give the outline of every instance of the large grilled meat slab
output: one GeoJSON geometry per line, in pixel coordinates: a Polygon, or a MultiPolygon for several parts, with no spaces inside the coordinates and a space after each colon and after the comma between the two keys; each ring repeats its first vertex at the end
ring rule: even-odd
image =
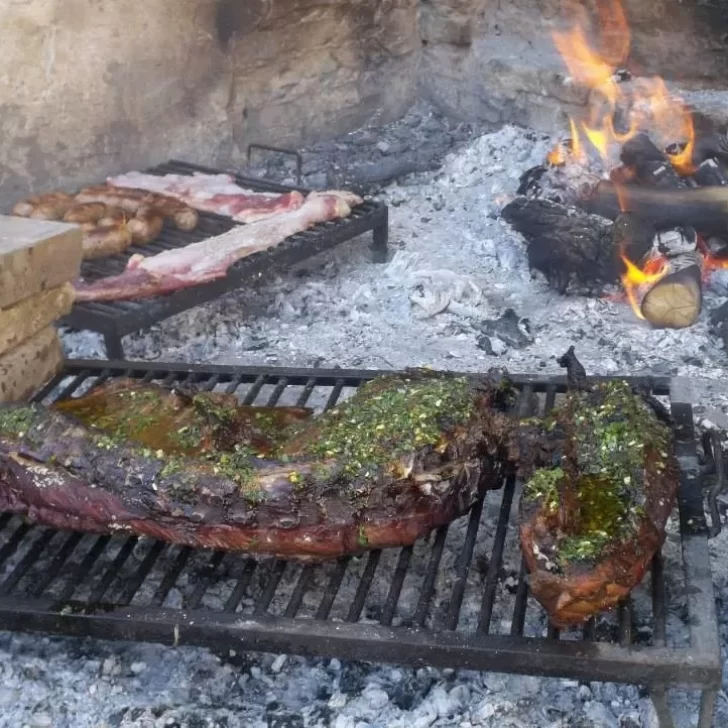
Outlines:
{"type": "Polygon", "coordinates": [[[616,606],[640,582],[664,540],[666,524],[677,496],[679,467],[673,453],[672,433],[657,405],[619,380],[587,387],[582,384],[568,392],[565,403],[545,419],[523,424],[521,439],[528,442],[531,463],[521,462],[521,469],[527,477],[520,503],[519,517],[521,545],[530,575],[531,592],[547,611],[553,623],[559,627],[583,623],[594,614],[616,606]]]}
{"type": "Polygon", "coordinates": [[[158,538],[171,543],[305,559],[324,559],[369,549],[412,544],[418,537],[466,512],[487,488],[500,486],[502,472],[511,459],[509,448],[514,423],[505,413],[510,403],[509,386],[485,378],[478,380],[421,370],[378,378],[364,385],[344,403],[315,417],[303,409],[244,407],[231,395],[176,391],[127,379],[100,386],[87,395],[48,408],[35,403],[0,408],[0,510],[26,514],[31,520],[60,528],[102,533],[118,531],[158,538]]]}

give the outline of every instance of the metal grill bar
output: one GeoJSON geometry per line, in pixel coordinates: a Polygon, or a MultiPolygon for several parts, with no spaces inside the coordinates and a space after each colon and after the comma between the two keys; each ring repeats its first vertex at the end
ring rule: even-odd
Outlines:
{"type": "Polygon", "coordinates": [[[489,631],[499,578],[500,571],[502,564],[505,543],[515,487],[515,476],[511,475],[506,480],[494,542],[493,549],[486,578],[478,626],[478,630],[486,633],[489,631]]]}
{"type": "Polygon", "coordinates": [[[68,580],[59,597],[59,601],[62,603],[69,601],[77,588],[88,574],[104,550],[111,539],[110,536],[104,535],[97,538],[92,548],[86,555],[80,564],[74,568],[68,580]]]}
{"type": "Polygon", "coordinates": [[[343,557],[338,559],[335,568],[321,602],[316,613],[316,620],[323,620],[327,619],[334,603],[350,561],[350,557],[343,557]]]}
{"type": "Polygon", "coordinates": [[[522,636],[524,632],[526,611],[527,611],[528,585],[526,579],[527,567],[524,559],[522,557],[519,575],[511,627],[511,636],[522,636]]]}
{"type": "Polygon", "coordinates": [[[224,610],[231,613],[235,612],[238,606],[242,600],[250,584],[256,568],[256,563],[251,559],[247,559],[245,565],[243,574],[236,584],[225,605],[224,610]]]}
{"type": "Polygon", "coordinates": [[[431,554],[426,573],[424,578],[419,601],[414,617],[414,623],[421,626],[425,625],[427,618],[431,600],[433,595],[437,574],[442,556],[449,527],[443,526],[437,530],[431,554]]]}
{"type": "Polygon", "coordinates": [[[5,596],[11,592],[49,544],[56,532],[51,529],[47,529],[42,532],[40,537],[36,539],[32,546],[26,553],[16,566],[11,573],[0,586],[0,596],[5,596]]]}
{"type": "Polygon", "coordinates": [[[182,547],[178,553],[172,566],[166,573],[162,581],[156,591],[151,601],[152,605],[157,606],[161,606],[174,586],[179,576],[185,567],[189,559],[193,552],[190,547],[182,547]]]}
{"type": "Polygon", "coordinates": [[[188,609],[193,610],[198,607],[207,590],[214,581],[217,570],[222,563],[226,555],[225,551],[215,551],[212,555],[207,565],[199,576],[199,580],[194,589],[192,594],[187,601],[186,605],[188,609]]]}
{"type": "Polygon", "coordinates": [[[382,610],[382,615],[380,619],[380,623],[385,626],[391,625],[404,581],[408,570],[412,552],[412,547],[407,547],[400,550],[398,561],[391,584],[390,589],[382,610]]]}
{"type": "Polygon", "coordinates": [[[138,541],[138,536],[133,536],[127,539],[119,551],[110,568],[106,571],[97,587],[93,591],[90,598],[91,604],[97,604],[101,602],[108,589],[116,578],[132,552],[138,541]]]}
{"type": "Polygon", "coordinates": [[[282,560],[277,559],[269,573],[268,580],[265,588],[260,598],[256,604],[254,614],[261,615],[266,613],[275,594],[276,590],[286,568],[286,562],[282,560]]]}
{"type": "Polygon", "coordinates": [[[132,602],[136,593],[152,569],[155,563],[164,550],[166,546],[163,542],[157,541],[153,543],[149,552],[136,572],[128,581],[116,603],[126,606],[132,602]]]}
{"type": "Polygon", "coordinates": [[[68,536],[60,550],[56,555],[48,569],[43,575],[38,577],[36,582],[30,593],[31,596],[36,598],[42,595],[45,591],[58,576],[63,566],[76,548],[83,538],[83,534],[79,533],[73,533],[68,536]]]}
{"type": "Polygon", "coordinates": [[[456,629],[458,622],[467,580],[467,574],[471,561],[483,508],[484,499],[480,499],[471,509],[466,536],[456,564],[456,577],[452,589],[445,625],[445,629],[450,630],[456,629]]]}
{"type": "Polygon", "coordinates": [[[313,580],[314,572],[314,567],[309,564],[302,567],[301,573],[289,601],[284,613],[284,617],[291,618],[295,617],[299,610],[306,592],[307,592],[313,580]]]}
{"type": "Polygon", "coordinates": [[[346,618],[346,622],[355,622],[359,620],[369,591],[382,554],[381,550],[370,551],[365,569],[346,618]]]}
{"type": "Polygon", "coordinates": [[[30,529],[30,526],[26,523],[21,523],[16,529],[13,534],[0,550],[0,566],[2,566],[9,557],[15,552],[23,538],[30,529]]]}

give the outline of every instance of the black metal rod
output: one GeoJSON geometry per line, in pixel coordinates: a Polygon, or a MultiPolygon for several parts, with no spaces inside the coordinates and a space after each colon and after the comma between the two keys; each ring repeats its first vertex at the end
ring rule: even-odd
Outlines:
{"type": "Polygon", "coordinates": [[[619,637],[620,645],[627,647],[632,643],[632,600],[628,597],[625,602],[620,602],[618,609],[619,637]]]}
{"type": "Polygon", "coordinates": [[[328,584],[315,616],[316,620],[326,620],[328,617],[340,588],[351,557],[345,556],[339,558],[329,580],[328,584]]]}
{"type": "Polygon", "coordinates": [[[316,379],[312,377],[308,381],[304,387],[296,402],[296,407],[305,407],[313,391],[316,386],[316,379]]]}
{"type": "Polygon", "coordinates": [[[658,647],[663,647],[666,642],[666,610],[665,595],[664,572],[664,562],[662,554],[658,551],[652,559],[651,590],[653,617],[654,621],[653,626],[653,644],[658,647]]]}
{"type": "Polygon", "coordinates": [[[382,609],[382,613],[380,619],[380,623],[385,626],[391,625],[396,609],[401,591],[409,566],[413,549],[411,546],[400,549],[396,568],[391,582],[389,591],[382,609]]]}
{"type": "Polygon", "coordinates": [[[260,616],[266,613],[274,597],[279,584],[288,563],[281,559],[276,559],[274,564],[269,573],[265,588],[255,605],[254,614],[260,616]]]}
{"type": "Polygon", "coordinates": [[[120,596],[114,603],[125,606],[131,603],[138,590],[152,569],[157,560],[166,548],[167,544],[161,541],[155,541],[139,567],[134,573],[132,577],[127,581],[120,596]]]}
{"type": "Polygon", "coordinates": [[[623,648],[615,644],[596,642],[531,640],[500,635],[483,635],[470,632],[422,630],[418,627],[390,627],[374,624],[338,622],[334,630],[329,623],[306,619],[287,619],[281,616],[240,619],[239,615],[206,610],[184,611],[131,606],[79,615],[56,611],[52,600],[22,600],[0,597],[0,623],[8,630],[36,631],[108,639],[128,639],[130,625],[134,625],[137,639],[171,645],[196,645],[227,650],[232,643],[240,650],[309,655],[385,663],[493,671],[593,681],[619,682],[647,686],[673,684],[687,687],[720,688],[721,670],[711,655],[694,650],[623,648]]]}
{"type": "Polygon", "coordinates": [[[48,568],[43,574],[38,577],[30,591],[32,597],[40,597],[58,576],[62,568],[77,546],[82,540],[85,535],[79,532],[74,532],[68,536],[60,550],[56,555],[48,568]]]}
{"type": "Polygon", "coordinates": [[[26,523],[20,523],[17,527],[10,538],[8,540],[0,549],[0,566],[16,551],[21,541],[30,529],[30,526],[26,523]]]}
{"type": "Polygon", "coordinates": [[[58,598],[61,603],[65,602],[71,599],[76,589],[89,574],[93,566],[112,538],[107,535],[103,535],[98,537],[89,551],[84,557],[82,561],[73,568],[65,585],[58,598]]]}
{"type": "Polygon", "coordinates": [[[305,564],[302,568],[294,589],[284,612],[284,616],[288,618],[295,617],[299,610],[306,592],[308,591],[314,576],[315,570],[311,564],[305,564]]]}
{"type": "Polygon", "coordinates": [[[345,380],[341,379],[337,379],[324,407],[325,411],[335,406],[340,396],[342,391],[345,384],[345,380]]]}
{"type": "Polygon", "coordinates": [[[124,543],[117,554],[111,566],[107,569],[98,585],[92,592],[89,601],[92,605],[100,603],[113,581],[119,577],[121,570],[131,554],[138,541],[138,536],[130,536],[124,543]]]}
{"type": "Polygon", "coordinates": [[[217,571],[225,558],[227,552],[221,551],[215,551],[210,558],[208,564],[202,569],[202,573],[198,575],[197,583],[191,595],[186,601],[186,608],[192,610],[198,607],[207,590],[212,584],[215,579],[217,571]]]}
{"type": "Polygon", "coordinates": [[[284,391],[288,385],[288,380],[285,378],[281,378],[275,386],[273,391],[270,396],[267,402],[267,406],[275,406],[282,395],[284,391]]]}
{"type": "Polygon", "coordinates": [[[490,628],[501,566],[502,566],[505,543],[507,535],[515,488],[515,475],[507,477],[502,499],[492,552],[486,578],[478,625],[478,630],[487,633],[490,628]]]}
{"type": "Polygon", "coordinates": [[[420,592],[420,596],[414,617],[414,623],[424,627],[426,622],[432,597],[434,593],[437,575],[445,544],[449,527],[446,525],[437,530],[424,579],[420,592]]]}
{"type": "Polygon", "coordinates": [[[243,598],[252,580],[256,567],[256,562],[252,559],[247,559],[244,568],[243,573],[238,580],[225,605],[224,610],[229,613],[235,612],[243,598]]]}
{"type": "Polygon", "coordinates": [[[381,557],[381,550],[374,550],[369,553],[367,562],[353,601],[347,615],[346,621],[350,623],[357,622],[359,619],[362,611],[381,557]]]}
{"type": "Polygon", "coordinates": [[[445,630],[455,630],[459,620],[459,616],[467,582],[467,576],[470,566],[485,499],[481,498],[474,505],[471,510],[464,542],[456,562],[455,577],[453,584],[445,622],[445,630]]]}
{"type": "Polygon", "coordinates": [[[44,551],[57,532],[52,529],[45,529],[20,560],[12,571],[0,586],[0,595],[5,595],[9,594],[38,559],[43,551],[44,551]]]}
{"type": "Polygon", "coordinates": [[[583,640],[589,642],[593,642],[596,638],[596,621],[594,617],[590,617],[587,621],[583,627],[583,640]]]}
{"type": "Polygon", "coordinates": [[[511,636],[522,636],[524,631],[526,614],[528,601],[528,583],[526,578],[527,570],[525,559],[522,558],[519,575],[512,620],[511,625],[511,636]]]}
{"type": "Polygon", "coordinates": [[[263,374],[257,377],[250,389],[246,394],[243,400],[243,405],[252,405],[259,394],[267,379],[267,375],[263,374]]]}
{"type": "Polygon", "coordinates": [[[171,568],[165,574],[151,601],[152,606],[162,606],[172,588],[174,587],[179,576],[185,567],[193,551],[190,547],[182,547],[176,557],[171,568]]]}

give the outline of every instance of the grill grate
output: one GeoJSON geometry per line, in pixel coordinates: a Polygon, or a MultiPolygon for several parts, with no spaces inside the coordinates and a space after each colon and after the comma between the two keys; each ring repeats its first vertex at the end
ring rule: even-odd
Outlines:
{"type": "MultiPolygon", "coordinates": [[[[0,623],[8,629],[230,648],[283,652],[420,665],[445,666],[640,684],[660,691],[675,684],[704,690],[702,726],[708,726],[721,671],[713,590],[690,404],[681,400],[673,379],[633,380],[669,404],[676,422],[676,451],[683,470],[679,501],[663,554],[656,557],[650,574],[618,610],[591,620],[583,629],[557,630],[549,627],[541,607],[530,597],[514,524],[521,484],[510,476],[499,491],[491,491],[465,516],[407,548],[380,550],[319,565],[304,565],[277,559],[254,560],[242,554],[192,549],[134,537],[82,535],[33,526],[0,513],[0,623]],[[667,614],[687,613],[684,631],[668,630],[667,614]]],[[[190,382],[206,389],[234,392],[245,403],[309,406],[320,411],[349,396],[364,381],[378,375],[376,371],[330,370],[149,364],[73,361],[35,397],[46,402],[81,394],[99,382],[123,375],[162,382],[190,382]]],[[[553,406],[565,390],[565,379],[514,378],[520,390],[518,412],[533,415],[553,406]]]]}
{"type": "MultiPolygon", "coordinates": [[[[369,231],[373,234],[372,251],[375,262],[382,262],[386,259],[388,239],[388,207],[382,203],[367,200],[353,209],[348,218],[318,224],[309,230],[292,236],[271,250],[260,252],[238,261],[223,279],[155,298],[135,301],[77,303],[62,322],[71,328],[92,330],[103,334],[107,356],[114,359],[124,359],[122,336],[147,328],[177,313],[213,300],[247,282],[262,280],[276,270],[283,270],[369,231]]],[[[212,213],[200,212],[197,229],[187,232],[178,230],[166,222],[162,232],[154,242],[140,247],[132,246],[125,253],[98,260],[83,262],[81,272],[83,277],[92,280],[121,273],[130,257],[135,254],[148,255],[188,245],[223,233],[242,224],[212,213]]],[[[155,174],[191,174],[197,171],[218,174],[218,170],[174,160],[148,170],[155,174]]],[[[259,179],[236,176],[237,184],[256,191],[285,192],[295,189],[259,179]]]]}

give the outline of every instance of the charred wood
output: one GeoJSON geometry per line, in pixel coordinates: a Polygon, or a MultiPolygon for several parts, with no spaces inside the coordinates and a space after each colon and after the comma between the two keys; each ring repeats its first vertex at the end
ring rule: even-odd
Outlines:
{"type": "Polygon", "coordinates": [[[622,147],[621,158],[622,163],[634,173],[634,180],[647,187],[662,189],[678,189],[687,187],[687,184],[683,181],[675,170],[665,154],[655,145],[647,134],[639,133],[626,142],[622,147]]]}
{"type": "Polygon", "coordinates": [[[651,220],[659,230],[666,230],[679,226],[691,226],[701,231],[708,226],[717,226],[724,230],[728,227],[728,187],[706,187],[687,189],[651,189],[636,185],[618,186],[611,182],[603,181],[596,186],[590,196],[582,201],[582,207],[586,212],[613,220],[623,211],[632,212],[651,220]]]}
{"type": "Polygon", "coordinates": [[[625,255],[635,262],[647,257],[657,232],[649,221],[632,214],[620,215],[614,224],[601,217],[587,214],[581,210],[542,199],[536,200],[518,197],[503,209],[502,216],[527,241],[529,265],[542,273],[552,287],[562,293],[600,293],[605,286],[617,284],[624,270],[621,255],[625,255]]]}

